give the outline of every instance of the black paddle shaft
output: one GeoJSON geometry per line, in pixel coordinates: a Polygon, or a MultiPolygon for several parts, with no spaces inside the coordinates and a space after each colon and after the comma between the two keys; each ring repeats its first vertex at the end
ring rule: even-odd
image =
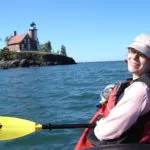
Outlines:
{"type": "Polygon", "coordinates": [[[50,129],[48,130],[57,129],[70,129],[83,128],[94,128],[95,126],[95,124],[64,124],[60,125],[52,124],[44,124],[46,125],[42,125],[42,129],[50,129]]]}

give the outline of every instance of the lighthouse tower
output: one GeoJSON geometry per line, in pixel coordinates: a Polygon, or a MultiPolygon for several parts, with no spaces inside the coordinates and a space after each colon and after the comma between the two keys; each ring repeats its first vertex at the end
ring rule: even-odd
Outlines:
{"type": "Polygon", "coordinates": [[[37,36],[37,32],[36,25],[33,21],[30,25],[29,31],[29,35],[32,40],[32,44],[31,44],[34,49],[38,50],[39,48],[39,42],[37,36]]]}

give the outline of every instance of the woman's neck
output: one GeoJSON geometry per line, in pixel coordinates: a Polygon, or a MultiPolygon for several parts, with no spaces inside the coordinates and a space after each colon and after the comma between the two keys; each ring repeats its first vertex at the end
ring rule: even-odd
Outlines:
{"type": "Polygon", "coordinates": [[[133,78],[132,76],[133,80],[135,80],[139,78],[139,76],[138,76],[134,74],[133,73],[133,78]]]}

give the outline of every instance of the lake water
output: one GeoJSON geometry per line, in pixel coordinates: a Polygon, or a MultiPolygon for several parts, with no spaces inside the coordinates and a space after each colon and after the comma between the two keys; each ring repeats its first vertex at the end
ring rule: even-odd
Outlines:
{"type": "MultiPolygon", "coordinates": [[[[41,67],[19,68],[4,70],[0,70],[0,112],[1,116],[8,116],[26,119],[43,124],[47,123],[58,124],[87,123],[96,111],[96,105],[100,99],[99,96],[100,91],[107,85],[113,83],[127,79],[130,76],[127,71],[127,65],[122,61],[104,62],[83,63],[79,63],[75,65],[53,66],[41,67]]],[[[83,131],[83,129],[55,129],[50,131],[48,130],[42,130],[33,133],[24,137],[8,141],[0,142],[0,149],[9,150],[73,150],[79,138],[83,131]]]]}

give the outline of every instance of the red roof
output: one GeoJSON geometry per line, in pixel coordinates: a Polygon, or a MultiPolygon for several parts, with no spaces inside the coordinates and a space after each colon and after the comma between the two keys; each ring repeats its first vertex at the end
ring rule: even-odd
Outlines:
{"type": "Polygon", "coordinates": [[[23,39],[24,39],[27,34],[19,34],[21,35],[17,35],[13,37],[9,40],[8,45],[16,44],[21,43],[23,39]]]}

